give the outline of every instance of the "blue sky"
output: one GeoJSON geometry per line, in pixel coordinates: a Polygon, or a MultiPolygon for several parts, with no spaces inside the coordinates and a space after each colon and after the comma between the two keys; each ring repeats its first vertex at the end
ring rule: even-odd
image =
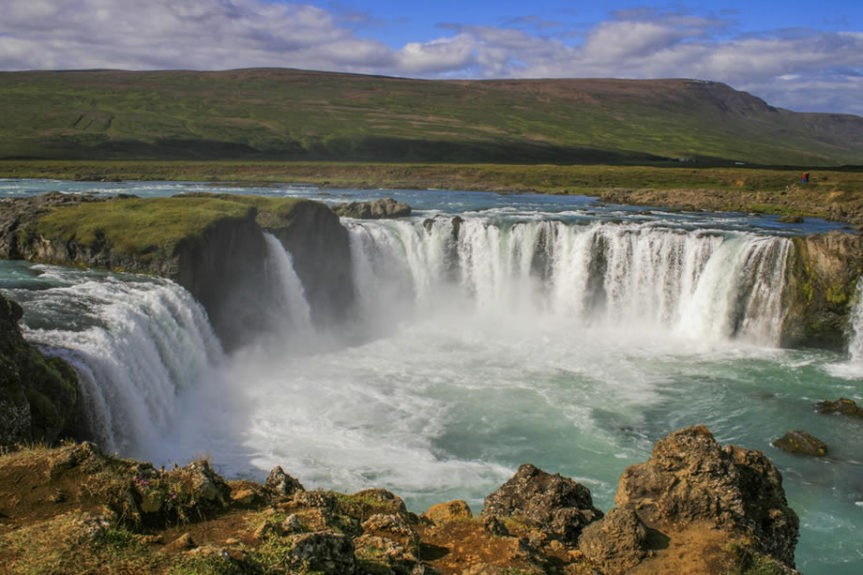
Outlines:
{"type": "Polygon", "coordinates": [[[813,0],[700,2],[501,0],[457,1],[311,0],[295,2],[271,0],[1,0],[4,14],[0,19],[0,69],[225,69],[262,66],[302,68],[425,78],[498,78],[587,77],[651,78],[684,77],[720,81],[763,98],[773,105],[800,111],[824,111],[863,114],[863,0],[813,0]]]}

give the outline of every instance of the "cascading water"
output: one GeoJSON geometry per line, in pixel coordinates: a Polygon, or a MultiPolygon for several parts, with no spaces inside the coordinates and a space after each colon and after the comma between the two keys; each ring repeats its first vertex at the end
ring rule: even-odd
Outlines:
{"type": "Polygon", "coordinates": [[[311,319],[311,309],[305,297],[304,289],[301,281],[294,270],[292,256],[275,236],[269,233],[263,233],[268,250],[267,267],[269,281],[273,284],[270,290],[272,295],[268,303],[272,316],[278,318],[277,327],[278,337],[284,341],[288,339],[295,343],[306,342],[315,335],[315,329],[311,319]]]}
{"type": "Polygon", "coordinates": [[[351,224],[357,285],[366,316],[377,315],[383,306],[392,309],[394,301],[405,307],[433,313],[457,295],[470,299],[475,312],[503,314],[518,312],[573,317],[585,324],[654,328],[714,340],[735,337],[769,345],[778,343],[784,311],[782,301],[790,242],[780,237],[681,231],[652,225],[600,223],[578,226],[557,221],[497,222],[479,217],[455,220],[440,217],[423,223],[398,221],[351,224]]]}
{"type": "Polygon", "coordinates": [[[106,451],[134,454],[146,454],[159,442],[174,420],[178,394],[185,389],[206,385],[205,377],[223,362],[221,348],[199,304],[182,288],[167,280],[109,276],[82,280],[82,272],[37,266],[38,279],[46,288],[37,290],[11,289],[9,295],[22,301],[27,309],[25,332],[27,339],[44,347],[47,353],[63,357],[78,370],[89,432],[106,451]]]}
{"type": "Polygon", "coordinates": [[[858,280],[858,284],[855,304],[849,319],[849,323],[851,330],[848,349],[850,357],[851,364],[857,366],[863,371],[863,281],[858,280]]]}

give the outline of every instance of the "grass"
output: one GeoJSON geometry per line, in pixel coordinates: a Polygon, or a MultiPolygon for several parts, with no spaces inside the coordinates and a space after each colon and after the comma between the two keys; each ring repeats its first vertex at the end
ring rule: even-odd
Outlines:
{"type": "Polygon", "coordinates": [[[220,72],[130,72],[108,71],[68,72],[6,72],[0,78],[0,158],[125,159],[239,159],[339,160],[524,163],[591,163],[642,164],[686,159],[705,164],[741,161],[752,164],[819,166],[863,164],[863,149],[860,144],[860,119],[774,110],[755,98],[719,84],[681,80],[651,81],[583,80],[471,81],[428,81],[273,69],[220,72]]]}
{"type": "Polygon", "coordinates": [[[134,198],[101,202],[89,202],[76,205],[59,207],[40,217],[35,231],[43,237],[65,241],[75,240],[78,244],[96,247],[106,245],[116,252],[143,257],[159,253],[170,255],[181,241],[199,237],[208,226],[221,219],[249,217],[256,212],[266,213],[272,218],[287,218],[298,201],[291,199],[233,196],[196,195],[146,199],[134,198]]]}
{"type": "MultiPolygon", "coordinates": [[[[715,168],[596,165],[565,166],[548,164],[532,165],[336,162],[221,161],[38,161],[0,160],[0,178],[46,178],[88,180],[183,181],[200,181],[234,183],[276,184],[295,182],[335,187],[426,189],[430,188],[507,191],[533,191],[545,193],[593,193],[607,189],[685,189],[726,190],[738,192],[781,191],[799,182],[800,172],[795,169],[715,168]]],[[[863,192],[863,171],[825,170],[812,171],[812,181],[805,189],[819,192],[838,191],[853,193],[863,192]]]]}

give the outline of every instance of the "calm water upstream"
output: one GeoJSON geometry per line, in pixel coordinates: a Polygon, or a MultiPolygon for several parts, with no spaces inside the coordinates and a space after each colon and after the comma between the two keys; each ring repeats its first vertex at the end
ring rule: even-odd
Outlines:
{"type": "Polygon", "coordinates": [[[181,462],[207,452],[223,474],[259,478],[279,464],[308,486],[350,491],[376,486],[402,495],[414,512],[452,498],[466,499],[477,512],[485,497],[525,462],[578,479],[590,488],[600,509],[611,509],[617,479],[627,465],[646,460],[655,441],[673,430],[696,423],[706,424],[720,440],[763,451],[780,467],[790,503],[802,518],[796,565],[807,574],[856,574],[863,571],[863,423],[814,413],[814,401],[844,397],[863,401],[863,306],[857,311],[847,353],[778,348],[785,270],[792,235],[838,228],[822,220],[787,226],[770,217],[683,213],[601,205],[590,198],[441,191],[323,191],[310,187],[234,188],[182,183],[94,183],[0,180],[0,197],[51,191],[166,196],[190,190],[309,197],[328,203],[393,196],[414,206],[415,216],[400,221],[343,221],[349,230],[358,300],[356,319],[333,333],[321,333],[311,322],[303,288],[281,243],[267,239],[272,280],[282,287],[272,309],[284,322],[232,354],[224,353],[201,308],[182,288],[166,280],[14,262],[0,262],[0,289],[23,304],[26,337],[69,359],[80,371],[94,435],[106,449],[160,463],[181,462]],[[804,428],[831,445],[829,459],[795,458],[769,444],[791,428],[804,428]]]}

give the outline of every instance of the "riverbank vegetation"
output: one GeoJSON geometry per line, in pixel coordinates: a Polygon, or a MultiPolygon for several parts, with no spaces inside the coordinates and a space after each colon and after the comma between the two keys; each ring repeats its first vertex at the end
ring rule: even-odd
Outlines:
{"type": "Polygon", "coordinates": [[[827,218],[858,224],[863,223],[863,170],[811,170],[808,183],[802,183],[802,172],[796,169],[714,168],[590,165],[529,165],[325,162],[152,161],[0,161],[0,178],[49,178],[77,180],[203,181],[224,184],[279,186],[287,184],[307,184],[327,188],[446,189],[593,195],[610,202],[673,207],[677,208],[770,213],[827,218]]]}

